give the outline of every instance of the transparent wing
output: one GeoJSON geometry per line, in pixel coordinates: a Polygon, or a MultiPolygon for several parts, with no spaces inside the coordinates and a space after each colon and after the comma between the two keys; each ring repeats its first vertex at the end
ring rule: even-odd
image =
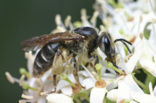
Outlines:
{"type": "Polygon", "coordinates": [[[26,40],[21,43],[22,47],[22,50],[27,51],[37,50],[39,48],[43,47],[45,44],[50,43],[62,42],[67,41],[72,41],[83,40],[84,38],[85,37],[79,34],[67,32],[60,32],[62,33],[51,34],[47,34],[40,36],[34,37],[30,39],[26,40]]]}

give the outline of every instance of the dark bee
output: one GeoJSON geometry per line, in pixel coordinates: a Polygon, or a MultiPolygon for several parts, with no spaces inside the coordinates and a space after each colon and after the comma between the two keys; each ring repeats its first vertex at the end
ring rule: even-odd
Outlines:
{"type": "Polygon", "coordinates": [[[78,48],[79,47],[75,45],[79,43],[78,42],[83,40],[84,38],[85,37],[79,34],[66,32],[62,32],[62,33],[51,34],[47,35],[39,36],[41,37],[36,37],[26,40],[22,42],[23,50],[26,51],[31,51],[35,50],[36,52],[36,48],[40,49],[36,56],[35,60],[34,61],[33,70],[33,74],[35,77],[39,77],[40,76],[45,72],[52,66],[55,57],[56,58],[57,56],[61,56],[61,50],[63,49],[67,49],[67,48],[71,51],[73,51],[72,49],[74,49],[74,51],[78,48]]]}
{"type": "Polygon", "coordinates": [[[130,42],[124,39],[117,39],[114,41],[112,40],[111,35],[107,32],[103,32],[99,35],[101,36],[98,36],[96,31],[94,31],[96,30],[90,27],[80,27],[82,28],[78,28],[74,30],[74,32],[79,34],[85,36],[87,42],[88,56],[88,57],[92,56],[91,54],[98,46],[103,52],[107,56],[107,60],[111,62],[112,62],[113,65],[118,68],[118,66],[116,64],[116,59],[115,61],[116,55],[115,47],[114,43],[118,42],[119,41],[123,43],[126,47],[128,50],[130,54],[131,52],[131,51],[128,46],[127,44],[132,45],[130,42]]]}
{"type": "Polygon", "coordinates": [[[68,56],[71,55],[72,55],[76,70],[74,70],[74,74],[77,75],[77,70],[76,61],[75,57],[80,54],[80,55],[85,52],[88,56],[90,58],[95,49],[98,47],[105,53],[109,61],[112,62],[113,65],[117,67],[116,65],[115,58],[115,50],[114,43],[118,41],[124,42],[122,43],[126,45],[127,49],[128,47],[125,43],[132,44],[124,39],[117,39],[113,42],[111,37],[109,33],[103,32],[99,37],[95,29],[90,27],[79,27],[81,28],[77,28],[71,32],[65,32],[53,34],[45,35],[37,37],[32,38],[22,42],[23,50],[26,51],[32,51],[35,47],[41,48],[37,54],[34,62],[33,71],[33,75],[36,77],[38,77],[47,71],[50,67],[54,68],[57,65],[63,65],[61,64],[56,64],[59,62],[56,62],[58,58],[63,58],[62,55],[63,50],[65,50],[68,52],[68,56]]]}

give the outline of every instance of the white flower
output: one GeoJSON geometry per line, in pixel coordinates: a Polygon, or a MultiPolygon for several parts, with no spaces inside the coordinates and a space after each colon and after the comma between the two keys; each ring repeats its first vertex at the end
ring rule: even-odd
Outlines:
{"type": "Polygon", "coordinates": [[[57,90],[55,91],[57,91],[61,90],[63,94],[70,95],[68,96],[72,95],[73,91],[72,93],[72,89],[70,85],[67,81],[63,80],[60,80],[57,85],[57,90]]]}
{"type": "Polygon", "coordinates": [[[63,94],[51,93],[53,94],[49,94],[46,98],[48,102],[49,103],[74,103],[72,98],[63,94]]]}
{"type": "Polygon", "coordinates": [[[134,103],[134,101],[132,100],[134,100],[140,103],[155,103],[156,101],[156,96],[154,96],[154,91],[151,90],[152,89],[151,84],[150,82],[149,88],[151,92],[153,93],[149,94],[145,94],[140,87],[136,84],[131,75],[127,75],[124,79],[119,81],[118,85],[118,89],[114,89],[108,92],[107,97],[108,98],[113,101],[117,101],[117,103],[121,102],[122,100],[126,100],[127,102],[127,100],[134,103]]]}
{"type": "Polygon", "coordinates": [[[106,88],[99,88],[95,87],[91,90],[90,97],[90,103],[103,103],[107,89],[106,91],[106,88]]]}
{"type": "MultiPolygon", "coordinates": [[[[107,98],[115,102],[119,103],[127,101],[131,103],[156,103],[156,86],[152,87],[152,83],[154,82],[146,81],[149,85],[149,90],[150,94],[144,93],[144,87],[143,89],[139,87],[138,82],[133,79],[133,73],[136,73],[135,69],[141,68],[149,73],[148,75],[156,77],[156,22],[156,0],[137,0],[137,2],[133,2],[133,0],[118,0],[119,3],[123,3],[125,7],[118,9],[120,8],[113,7],[113,4],[106,0],[97,0],[94,6],[96,10],[93,14],[89,22],[88,17],[86,10],[84,9],[81,10],[81,20],[80,25],[85,26],[94,27],[97,31],[101,32],[105,31],[109,31],[113,40],[123,38],[133,43],[129,46],[133,54],[127,55],[123,43],[115,43],[115,50],[117,55],[116,59],[116,63],[119,68],[115,70],[120,72],[120,74],[116,73],[113,68],[108,66],[108,62],[106,60],[106,55],[101,51],[99,47],[95,51],[95,55],[99,56],[99,64],[102,67],[98,70],[94,71],[95,67],[97,69],[95,65],[93,64],[85,67],[85,63],[80,63],[82,69],[78,70],[79,82],[78,84],[72,73],[72,67],[69,71],[65,69],[65,76],[67,75],[66,79],[60,78],[58,81],[55,93],[49,94],[54,90],[53,77],[53,73],[52,68],[47,72],[43,74],[40,78],[34,78],[32,72],[33,64],[37,51],[35,55],[31,54],[33,52],[25,53],[25,57],[27,58],[27,67],[28,71],[25,70],[26,74],[22,74],[21,78],[19,79],[13,77],[8,73],[6,73],[7,78],[9,79],[11,83],[15,82],[20,84],[23,88],[25,87],[22,97],[24,99],[23,102],[32,102],[43,103],[47,101],[49,103],[73,103],[73,99],[74,100],[80,103],[82,99],[90,99],[90,103],[102,103],[107,98]],[[104,24],[100,24],[100,31],[96,26],[96,22],[98,16],[104,24]],[[146,29],[150,35],[148,41],[145,37],[144,34],[146,29]],[[104,81],[103,85],[100,80],[104,81]],[[59,95],[58,92],[62,92],[59,95]],[[82,96],[83,92],[85,95],[82,96]],[[96,84],[99,83],[99,85],[96,84]]],[[[62,20],[60,15],[56,15],[56,24],[57,26],[55,30],[52,30],[52,33],[68,31],[67,27],[71,30],[75,28],[71,21],[71,17],[69,15],[64,23],[62,20]]],[[[142,83],[145,87],[147,84],[142,83]]],[[[83,60],[88,60],[88,58],[83,60]]],[[[61,73],[57,75],[62,75],[61,73]]],[[[86,58],[86,56],[82,57],[86,58]]],[[[88,61],[85,62],[88,63],[88,61]]]]}
{"type": "Polygon", "coordinates": [[[154,92],[154,96],[156,96],[156,87],[155,85],[153,92],[154,92]]]}
{"type": "Polygon", "coordinates": [[[119,89],[114,89],[110,91],[109,91],[107,95],[107,98],[110,99],[110,100],[115,102],[116,100],[117,102],[118,90],[119,89]]]}
{"type": "Polygon", "coordinates": [[[138,93],[134,93],[132,96],[132,98],[140,103],[156,103],[156,97],[152,96],[148,94],[145,94],[141,93],[143,94],[138,93]]]}
{"type": "Polygon", "coordinates": [[[132,95],[136,93],[138,93],[142,94],[143,92],[141,89],[136,83],[133,79],[131,75],[129,75],[131,74],[127,75],[124,79],[119,81],[118,85],[118,89],[117,100],[119,103],[120,101],[125,99],[126,100],[131,100],[132,99],[132,95]]]}
{"type": "Polygon", "coordinates": [[[140,50],[143,48],[143,44],[141,42],[137,45],[136,45],[134,54],[133,55],[128,61],[126,64],[126,73],[132,73],[132,72],[134,69],[142,54],[143,50],[140,50]]]}
{"type": "MultiPolygon", "coordinates": [[[[95,83],[96,81],[92,75],[89,71],[82,71],[80,72],[79,73],[79,80],[82,86],[86,88],[84,89],[88,89],[87,90],[95,86],[95,83]],[[90,74],[90,75],[89,76],[89,74],[90,74]]],[[[84,66],[86,69],[84,70],[86,70],[88,69],[84,66]]]]}

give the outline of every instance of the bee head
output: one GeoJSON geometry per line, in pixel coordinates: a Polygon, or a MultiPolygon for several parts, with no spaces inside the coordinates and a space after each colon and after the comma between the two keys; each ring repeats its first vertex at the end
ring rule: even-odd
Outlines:
{"type": "Polygon", "coordinates": [[[115,63],[115,49],[114,44],[111,37],[109,33],[105,32],[102,32],[98,40],[98,44],[100,49],[106,54],[108,60],[112,62],[114,65],[115,63]]]}

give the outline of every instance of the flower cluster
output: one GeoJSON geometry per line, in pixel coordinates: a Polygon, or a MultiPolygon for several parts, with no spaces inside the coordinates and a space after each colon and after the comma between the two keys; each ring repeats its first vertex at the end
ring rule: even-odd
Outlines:
{"type": "MultiPolygon", "coordinates": [[[[98,32],[105,31],[109,32],[114,40],[118,38],[124,38],[132,43],[132,46],[128,47],[131,49],[132,53],[128,53],[127,48],[123,44],[119,43],[115,45],[117,53],[116,61],[119,68],[114,67],[111,63],[106,61],[106,56],[99,48],[95,51],[98,56],[99,60],[98,64],[94,65],[95,71],[93,71],[93,67],[86,67],[82,61],[81,65],[83,69],[78,71],[79,79],[80,84],[76,84],[73,74],[71,72],[67,73],[62,73],[59,80],[56,88],[56,92],[53,92],[54,88],[52,73],[52,68],[41,77],[39,78],[34,78],[32,75],[33,64],[35,56],[32,52],[24,53],[27,60],[27,69],[20,68],[21,78],[19,79],[13,77],[6,71],[6,75],[8,79],[11,83],[18,83],[23,89],[22,100],[19,100],[19,103],[31,102],[34,103],[75,103],[111,103],[115,102],[120,103],[156,103],[156,0],[139,0],[134,2],[133,0],[96,0],[94,6],[94,11],[93,16],[89,17],[87,14],[85,9],[81,9],[81,21],[71,22],[71,16],[67,16],[64,23],[61,19],[61,15],[56,15],[56,29],[52,30],[52,33],[61,32],[74,29],[74,28],[84,26],[94,27],[98,32]],[[100,24],[96,21],[99,20],[100,24]]],[[[84,58],[85,61],[85,55],[84,58]]]]}

